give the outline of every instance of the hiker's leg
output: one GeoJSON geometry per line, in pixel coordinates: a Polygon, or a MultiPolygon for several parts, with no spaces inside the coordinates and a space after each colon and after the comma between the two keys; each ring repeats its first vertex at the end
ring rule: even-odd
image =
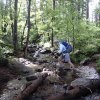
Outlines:
{"type": "Polygon", "coordinates": [[[64,60],[65,58],[65,62],[68,62],[70,66],[70,68],[74,68],[74,66],[70,59],[70,54],[68,53],[66,53],[65,56],[64,60]]]}
{"type": "Polygon", "coordinates": [[[72,62],[70,61],[68,61],[68,62],[70,66],[70,68],[74,68],[74,66],[72,62]]]}
{"type": "Polygon", "coordinates": [[[58,64],[57,65],[61,67],[63,66],[63,56],[61,54],[58,58],[58,64]]]}

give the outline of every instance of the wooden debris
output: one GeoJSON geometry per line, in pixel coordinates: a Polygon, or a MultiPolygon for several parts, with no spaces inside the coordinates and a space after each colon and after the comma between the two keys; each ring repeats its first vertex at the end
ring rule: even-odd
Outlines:
{"type": "Polygon", "coordinates": [[[100,89],[100,80],[98,79],[93,79],[95,80],[91,80],[91,84],[87,85],[86,87],[80,86],[72,87],[74,88],[70,90],[66,93],[62,93],[55,96],[53,96],[47,99],[48,100],[71,100],[76,99],[82,96],[86,96],[93,93],[94,92],[98,89],[99,91],[100,89]]]}
{"type": "Polygon", "coordinates": [[[15,98],[13,99],[16,100],[23,100],[29,97],[32,93],[36,92],[36,91],[40,85],[41,85],[44,80],[48,75],[47,73],[45,74],[44,74],[40,77],[33,81],[31,85],[30,85],[25,89],[15,98]]]}
{"type": "Polygon", "coordinates": [[[28,81],[32,81],[37,79],[37,77],[35,76],[27,76],[26,79],[28,81]]]}

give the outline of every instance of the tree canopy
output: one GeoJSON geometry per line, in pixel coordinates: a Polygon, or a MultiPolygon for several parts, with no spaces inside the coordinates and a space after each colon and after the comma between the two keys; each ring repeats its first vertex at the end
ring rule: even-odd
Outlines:
{"type": "Polygon", "coordinates": [[[87,56],[86,57],[91,54],[98,53],[100,49],[100,44],[99,46],[100,40],[100,13],[99,9],[100,3],[98,1],[98,6],[94,9],[91,20],[90,22],[90,16],[89,11],[91,10],[90,7],[91,0],[25,0],[27,1],[19,0],[0,0],[0,27],[0,56],[4,56],[6,55],[2,55],[6,52],[13,52],[16,54],[25,47],[27,51],[27,46],[30,42],[31,43],[37,44],[35,43],[41,43],[50,42],[53,47],[53,43],[54,39],[62,40],[66,40],[72,44],[74,48],[74,52],[78,50],[85,54],[82,56],[81,57],[87,56]]]}

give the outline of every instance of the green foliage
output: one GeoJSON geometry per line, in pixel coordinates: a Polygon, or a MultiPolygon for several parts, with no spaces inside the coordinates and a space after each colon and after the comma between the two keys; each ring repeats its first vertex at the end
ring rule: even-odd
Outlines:
{"type": "Polygon", "coordinates": [[[30,38],[30,42],[34,43],[38,43],[40,40],[39,41],[40,37],[40,36],[37,31],[39,30],[35,29],[33,30],[31,30],[30,33],[31,34],[30,38]]]}
{"type": "Polygon", "coordinates": [[[86,55],[93,53],[91,54],[98,52],[98,48],[100,47],[99,43],[100,43],[99,35],[100,35],[99,33],[100,29],[96,27],[95,26],[90,24],[91,25],[87,25],[89,26],[83,24],[81,28],[78,32],[79,33],[75,35],[76,39],[75,44],[76,49],[82,50],[80,51],[84,53],[84,54],[88,54],[86,55]],[[86,27],[85,31],[84,28],[84,27],[86,27]],[[82,28],[83,26],[83,30],[82,28]]]}
{"type": "Polygon", "coordinates": [[[7,46],[3,47],[0,46],[0,59],[6,58],[6,54],[9,53],[13,52],[11,51],[13,50],[8,47],[7,46]]]}
{"type": "MultiPolygon", "coordinates": [[[[75,52],[77,50],[79,50],[83,53],[76,56],[77,55],[72,54],[72,58],[75,62],[79,62],[83,59],[89,57],[87,56],[91,56],[91,54],[98,53],[100,49],[100,28],[98,27],[96,27],[95,23],[89,22],[87,24],[86,17],[86,0],[56,0],[55,9],[53,7],[53,0],[40,0],[40,8],[37,2],[37,0],[31,0],[32,2],[31,6],[30,19],[31,23],[30,38],[29,36],[30,42],[46,42],[51,40],[52,30],[53,28],[54,38],[56,38],[59,40],[67,40],[72,43],[75,48],[74,47],[75,52]],[[40,38],[40,34],[43,36],[41,40],[40,38]],[[79,8],[78,10],[78,6],[80,6],[79,8]]],[[[14,13],[14,1],[11,2],[11,7],[10,4],[7,4],[7,9],[5,9],[5,5],[6,6],[3,2],[3,0],[1,0],[0,3],[1,7],[0,12],[1,16],[0,14],[0,39],[3,43],[2,44],[4,47],[0,47],[0,56],[3,56],[5,50],[7,49],[11,49],[13,48],[12,39],[12,33],[11,24],[13,23],[14,13]],[[7,32],[2,32],[2,28],[1,27],[3,24],[4,19],[8,24],[7,28],[7,32]],[[12,21],[10,18],[10,14],[12,14],[12,21]]],[[[27,20],[27,2],[22,0],[19,0],[18,3],[18,24],[17,22],[18,30],[18,42],[20,45],[21,39],[22,34],[24,38],[24,40],[26,40],[27,28],[27,23],[25,28],[24,35],[23,32],[24,28],[26,20],[27,20]]],[[[98,9],[95,11],[99,14],[100,13],[99,9],[98,9]]]]}
{"type": "Polygon", "coordinates": [[[72,53],[71,56],[72,61],[77,64],[79,64],[79,62],[80,62],[86,58],[88,58],[86,55],[82,54],[76,54],[72,53]]]}
{"type": "Polygon", "coordinates": [[[0,59],[2,59],[4,57],[2,48],[0,46],[0,59]]]}
{"type": "Polygon", "coordinates": [[[100,60],[99,58],[96,62],[98,67],[99,67],[100,70],[100,60]]]}
{"type": "Polygon", "coordinates": [[[100,57],[97,61],[96,59],[96,63],[97,67],[96,68],[99,73],[100,73],[100,57]]]}

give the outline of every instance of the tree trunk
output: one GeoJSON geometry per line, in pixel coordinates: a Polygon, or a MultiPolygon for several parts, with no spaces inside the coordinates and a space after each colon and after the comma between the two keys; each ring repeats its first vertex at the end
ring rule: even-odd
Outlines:
{"type": "MultiPolygon", "coordinates": [[[[54,44],[54,42],[53,44],[54,40],[54,32],[53,25],[55,17],[54,15],[52,18],[52,29],[51,40],[52,48],[54,44]]],[[[55,11],[55,0],[53,0],[53,11],[55,11]]]]}
{"type": "Polygon", "coordinates": [[[54,33],[53,29],[52,27],[52,29],[51,40],[51,44],[53,48],[54,42],[53,44],[54,41],[53,36],[54,38],[54,34],[53,31],[54,33]]]}
{"type": "Polygon", "coordinates": [[[89,15],[89,0],[87,0],[86,5],[86,17],[88,23],[89,15]]]}
{"type": "Polygon", "coordinates": [[[99,18],[98,23],[100,28],[100,14],[98,16],[99,18]]]}
{"type": "Polygon", "coordinates": [[[30,21],[30,12],[31,0],[28,0],[28,20],[27,18],[28,24],[28,29],[27,36],[25,49],[24,55],[26,58],[27,54],[27,49],[29,41],[30,29],[31,28],[30,21]]]}
{"type": "Polygon", "coordinates": [[[75,49],[75,36],[74,27],[74,23],[73,25],[73,52],[75,49]]]}
{"type": "Polygon", "coordinates": [[[80,6],[80,1],[78,1],[77,9],[78,11],[78,19],[79,21],[81,17],[80,16],[80,10],[81,4],[80,6]]]}
{"type": "Polygon", "coordinates": [[[42,83],[48,75],[49,74],[45,74],[41,77],[40,77],[32,82],[32,84],[30,85],[17,96],[14,100],[23,100],[29,97],[32,93],[36,92],[36,91],[38,88],[42,83]]]}
{"type": "Polygon", "coordinates": [[[97,27],[98,25],[98,15],[99,14],[95,13],[95,23],[97,27]]]}
{"type": "MultiPolygon", "coordinates": [[[[10,0],[10,20],[12,21],[13,20],[12,11],[11,4],[12,0],[10,0]]],[[[11,24],[11,30],[12,40],[13,38],[14,28],[13,21],[11,24]]]]}
{"type": "Polygon", "coordinates": [[[23,32],[21,38],[21,48],[23,46],[24,34],[25,28],[27,24],[27,20],[26,20],[23,30],[23,32]]]}
{"type": "MultiPolygon", "coordinates": [[[[75,25],[74,27],[74,22],[75,18],[73,14],[72,14],[72,31],[73,37],[72,35],[73,41],[73,52],[75,48],[75,31],[74,33],[75,30],[74,29],[75,25]]],[[[71,4],[73,8],[75,6],[73,1],[70,2],[73,4],[71,4]]],[[[73,12],[71,13],[74,13],[75,9],[72,8],[72,10],[73,12]]]]}
{"type": "Polygon", "coordinates": [[[82,11],[81,15],[83,18],[84,14],[84,0],[81,1],[83,2],[81,6],[82,6],[82,11]]]}
{"type": "Polygon", "coordinates": [[[15,7],[14,5],[15,9],[14,7],[15,10],[14,15],[14,27],[13,36],[13,40],[14,52],[15,56],[18,52],[18,45],[17,32],[17,11],[18,9],[17,8],[18,0],[15,0],[15,5],[14,3],[15,7]]]}

